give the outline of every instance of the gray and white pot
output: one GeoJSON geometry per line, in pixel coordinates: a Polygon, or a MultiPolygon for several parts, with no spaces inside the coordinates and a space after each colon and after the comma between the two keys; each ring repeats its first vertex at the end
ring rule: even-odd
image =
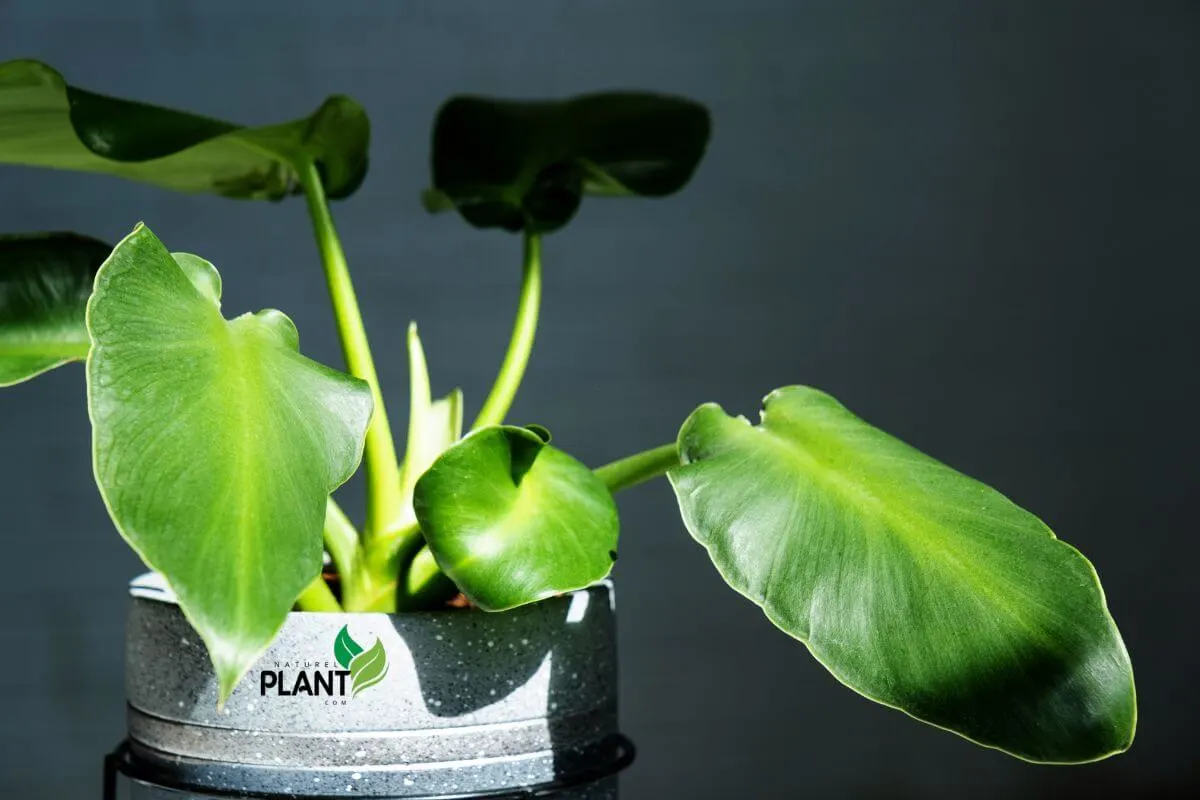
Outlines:
{"type": "Polygon", "coordinates": [[[224,797],[353,797],[396,798],[541,797],[586,800],[617,797],[616,772],[632,760],[632,747],[618,732],[614,596],[610,582],[503,614],[459,610],[393,615],[378,613],[291,613],[276,640],[218,710],[216,680],[205,649],[162,580],[149,574],[131,583],[132,605],[127,632],[128,740],[109,761],[136,800],[224,797]]]}

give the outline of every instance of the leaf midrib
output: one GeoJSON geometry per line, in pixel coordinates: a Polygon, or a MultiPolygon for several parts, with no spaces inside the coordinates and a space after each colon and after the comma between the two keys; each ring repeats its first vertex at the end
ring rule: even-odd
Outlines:
{"type": "MultiPolygon", "coordinates": [[[[949,571],[977,589],[992,605],[1002,610],[1033,637],[1058,650],[1055,640],[1040,628],[1031,626],[1018,606],[1004,600],[1011,595],[987,572],[976,568],[956,556],[952,542],[955,534],[940,523],[923,516],[915,523],[914,517],[897,512],[882,498],[843,476],[841,470],[830,465],[793,438],[779,433],[765,421],[761,426],[747,426],[750,430],[759,432],[791,458],[800,462],[802,473],[823,484],[851,507],[867,507],[885,522],[883,528],[893,534],[892,538],[916,555],[931,554],[949,571]],[[922,525],[937,532],[935,537],[913,528],[922,525]]],[[[821,439],[817,432],[812,438],[821,439]]]]}

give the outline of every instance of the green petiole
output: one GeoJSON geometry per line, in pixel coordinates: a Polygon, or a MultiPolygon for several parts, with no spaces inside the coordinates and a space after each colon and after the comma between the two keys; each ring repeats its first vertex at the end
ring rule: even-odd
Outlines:
{"type": "Polygon", "coordinates": [[[542,283],[541,256],[541,240],[539,234],[526,231],[524,235],[524,268],[517,313],[509,345],[496,380],[471,428],[473,430],[491,425],[501,424],[509,410],[522,380],[533,346],[538,320],[542,283]]]}
{"type": "Polygon", "coordinates": [[[364,461],[367,483],[367,538],[383,533],[401,517],[403,508],[400,499],[400,471],[395,448],[375,368],[345,257],[332,220],[320,176],[315,165],[310,161],[297,167],[324,266],[329,290],[345,358],[349,372],[369,384],[374,404],[372,421],[366,435],[364,461]]]}
{"type": "Polygon", "coordinates": [[[611,492],[631,487],[664,474],[671,468],[680,465],[677,445],[673,442],[626,457],[597,468],[593,471],[605,484],[611,492]]]}

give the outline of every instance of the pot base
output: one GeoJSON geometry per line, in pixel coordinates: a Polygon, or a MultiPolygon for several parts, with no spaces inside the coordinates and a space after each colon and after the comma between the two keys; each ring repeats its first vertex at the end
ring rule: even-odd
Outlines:
{"type": "MultiPolygon", "coordinates": [[[[191,765],[201,777],[201,785],[185,780],[190,770],[176,758],[161,758],[126,740],[105,759],[104,800],[286,800],[316,797],[287,786],[282,793],[246,793],[238,789],[238,770],[248,765],[222,764],[220,777],[228,782],[229,790],[217,792],[211,787],[215,779],[211,763],[191,765]]],[[[457,793],[430,795],[404,792],[380,795],[375,792],[392,783],[403,787],[406,772],[374,773],[375,789],[370,796],[386,800],[533,800],[618,800],[617,773],[634,761],[635,747],[622,735],[605,742],[604,752],[580,753],[581,757],[594,766],[589,770],[574,772],[571,777],[528,786],[491,792],[457,793]]],[[[357,773],[342,774],[345,770],[329,770],[315,777],[329,785],[346,783],[343,796],[363,796],[354,790],[357,773]]],[[[305,786],[311,776],[304,775],[305,786]]]]}

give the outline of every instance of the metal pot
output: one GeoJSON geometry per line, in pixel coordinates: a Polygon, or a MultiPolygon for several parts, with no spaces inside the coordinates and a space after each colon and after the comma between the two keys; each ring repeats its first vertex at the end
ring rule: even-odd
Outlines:
{"type": "Polygon", "coordinates": [[[389,615],[380,613],[290,613],[278,637],[237,686],[223,708],[217,708],[217,682],[206,651],[161,578],[149,574],[131,583],[132,606],[127,629],[128,739],[110,761],[131,780],[135,799],[228,796],[426,798],[506,797],[617,798],[615,773],[632,761],[632,748],[618,731],[614,596],[610,582],[502,614],[457,610],[389,615]]]}

